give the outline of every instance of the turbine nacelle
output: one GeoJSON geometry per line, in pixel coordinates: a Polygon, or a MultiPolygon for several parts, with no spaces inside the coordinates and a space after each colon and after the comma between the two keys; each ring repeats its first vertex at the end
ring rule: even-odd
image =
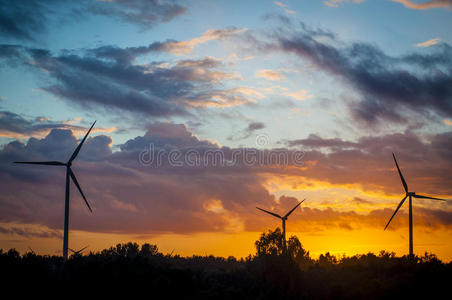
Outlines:
{"type": "Polygon", "coordinates": [[[287,213],[283,216],[280,215],[266,210],[261,208],[257,207],[256,208],[262,211],[280,219],[284,221],[286,221],[287,220],[289,215],[302,203],[307,199],[303,199],[302,201],[298,203],[287,213]]]}

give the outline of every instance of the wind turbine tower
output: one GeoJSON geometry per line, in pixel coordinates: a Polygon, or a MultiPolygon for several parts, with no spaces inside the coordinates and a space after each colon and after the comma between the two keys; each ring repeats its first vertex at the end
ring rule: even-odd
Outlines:
{"type": "Polygon", "coordinates": [[[96,120],[91,126],[86,134],[82,140],[73,153],[69,160],[65,163],[57,161],[28,162],[20,161],[14,163],[21,164],[46,165],[49,166],[62,166],[66,167],[66,177],[65,200],[64,228],[63,251],[63,258],[67,261],[68,255],[68,238],[69,216],[69,208],[70,186],[70,181],[71,179],[79,191],[91,213],[92,210],[78,182],[74,173],[71,168],[72,163],[77,156],[85,141],[96,122],[96,120]]]}
{"type": "Polygon", "coordinates": [[[409,192],[407,184],[403,176],[396,159],[396,158],[393,152],[393,158],[403,185],[404,189],[406,193],[404,198],[401,201],[395,211],[386,225],[384,229],[385,230],[387,229],[390,223],[400,208],[408,197],[409,201],[409,252],[410,258],[414,258],[413,249],[413,225],[412,202],[412,198],[429,199],[433,200],[446,201],[445,199],[431,197],[419,195],[414,192],[409,192]]]}

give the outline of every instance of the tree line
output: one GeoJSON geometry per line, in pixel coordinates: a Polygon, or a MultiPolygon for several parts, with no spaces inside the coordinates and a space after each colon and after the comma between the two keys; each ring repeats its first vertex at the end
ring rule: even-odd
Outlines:
{"type": "Polygon", "coordinates": [[[107,281],[112,282],[133,282],[145,284],[146,288],[156,293],[162,293],[168,297],[208,299],[358,299],[405,298],[409,296],[433,298],[443,292],[448,292],[448,287],[452,279],[452,262],[444,263],[433,254],[426,253],[413,259],[408,256],[396,257],[395,254],[383,251],[377,254],[370,253],[351,256],[335,256],[328,253],[320,255],[316,260],[304,249],[297,236],[291,236],[284,248],[282,231],[278,228],[263,233],[255,243],[256,254],[240,259],[234,257],[196,256],[187,257],[161,253],[156,245],[148,244],[139,245],[131,242],[117,245],[101,251],[86,253],[75,253],[65,262],[61,256],[37,255],[32,251],[21,254],[13,248],[7,251],[0,250],[0,268],[2,282],[55,281],[81,280],[89,282],[107,281]]]}

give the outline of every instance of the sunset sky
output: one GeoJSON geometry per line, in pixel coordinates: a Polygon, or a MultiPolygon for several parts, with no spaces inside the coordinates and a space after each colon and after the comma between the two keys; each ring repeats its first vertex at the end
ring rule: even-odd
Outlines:
{"type": "MultiPolygon", "coordinates": [[[[67,160],[94,120],[98,121],[72,167],[94,211],[90,213],[73,184],[71,188],[69,248],[78,249],[88,245],[92,252],[122,242],[155,243],[163,253],[233,256],[242,257],[255,253],[254,242],[262,232],[282,225],[279,220],[256,210],[256,205],[283,215],[300,200],[307,199],[288,219],[288,235],[296,235],[313,257],[326,252],[349,255],[386,250],[401,255],[408,254],[408,202],[404,205],[387,230],[382,230],[405,193],[391,155],[395,153],[410,190],[424,195],[452,199],[452,0],[419,1],[415,0],[169,1],[148,0],[14,1],[0,0],[0,248],[25,251],[30,247],[38,253],[61,255],[64,212],[65,169],[57,167],[16,165],[12,161],[67,160]]],[[[414,253],[433,252],[446,261],[452,260],[452,200],[448,202],[414,199],[414,253]]]]}

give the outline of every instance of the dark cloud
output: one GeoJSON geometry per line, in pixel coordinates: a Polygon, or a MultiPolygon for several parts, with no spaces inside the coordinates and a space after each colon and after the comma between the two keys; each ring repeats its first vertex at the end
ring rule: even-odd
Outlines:
{"type": "Polygon", "coordinates": [[[265,128],[266,127],[264,123],[262,122],[250,122],[247,127],[234,136],[232,136],[228,137],[228,140],[242,140],[250,137],[254,132],[265,128]]]}
{"type": "Polygon", "coordinates": [[[357,204],[372,204],[372,202],[361,198],[359,197],[355,197],[352,199],[352,203],[353,202],[357,204]]]}
{"type": "Polygon", "coordinates": [[[143,29],[148,29],[159,23],[172,21],[172,19],[187,12],[187,8],[173,1],[143,0],[119,0],[107,1],[85,0],[76,1],[40,0],[12,1],[4,0],[0,0],[0,36],[11,39],[36,41],[38,37],[47,31],[52,21],[52,17],[62,18],[60,21],[67,22],[73,20],[79,20],[81,16],[94,15],[100,15],[119,19],[119,20],[137,25],[143,29]]]}
{"type": "Polygon", "coordinates": [[[103,47],[89,50],[81,54],[64,51],[58,57],[45,50],[6,45],[2,45],[0,49],[0,54],[5,53],[2,60],[9,61],[20,61],[39,72],[43,70],[53,79],[54,84],[43,87],[44,90],[85,108],[95,108],[103,110],[113,110],[119,112],[126,112],[148,116],[166,117],[172,115],[185,115],[190,114],[188,108],[198,107],[239,105],[249,101],[244,93],[240,89],[224,90],[221,84],[224,80],[235,79],[236,75],[221,71],[222,63],[212,58],[205,58],[197,60],[180,60],[172,63],[164,62],[152,62],[145,64],[137,64],[132,61],[141,52],[136,50],[103,47]]]}
{"type": "Polygon", "coordinates": [[[449,146],[452,136],[452,132],[441,133],[434,135],[421,137],[413,133],[406,132],[372,137],[366,136],[360,138],[354,142],[345,141],[340,139],[327,139],[323,142],[311,138],[295,141],[300,145],[305,144],[310,145],[310,151],[305,151],[304,161],[306,168],[303,173],[309,179],[331,182],[339,185],[358,184],[365,190],[396,194],[402,192],[402,186],[396,172],[394,172],[394,163],[392,157],[392,151],[396,154],[402,169],[412,189],[420,193],[441,194],[452,194],[452,190],[448,183],[448,171],[452,166],[452,153],[449,146]],[[319,148],[311,147],[317,143],[319,148]],[[326,152],[320,151],[322,147],[326,152]]]}
{"type": "MultiPolygon", "coordinates": [[[[158,169],[140,164],[139,155],[150,143],[156,146],[156,150],[169,148],[182,149],[204,148],[219,149],[216,145],[200,140],[194,136],[182,125],[168,123],[156,123],[149,126],[149,131],[142,137],[138,137],[124,144],[118,152],[112,153],[109,147],[111,139],[104,136],[89,138],[73,166],[73,168],[84,191],[95,210],[94,215],[89,215],[74,188],[71,194],[71,205],[74,228],[104,232],[190,232],[219,230],[228,226],[230,217],[227,213],[235,214],[239,211],[243,211],[257,202],[269,204],[274,199],[263,186],[259,178],[234,172],[229,174],[218,172],[216,168],[192,170],[188,167],[172,168],[165,165],[158,169]],[[209,203],[215,203],[219,201],[226,212],[225,215],[209,210],[209,203]]],[[[9,192],[0,194],[1,222],[39,223],[55,229],[60,228],[64,189],[64,169],[56,167],[49,167],[14,165],[10,162],[17,160],[66,160],[75,148],[77,141],[70,131],[55,129],[44,139],[30,138],[27,143],[11,142],[0,151],[1,190],[9,192]]]]}
{"type": "Polygon", "coordinates": [[[265,128],[265,124],[261,122],[251,122],[248,126],[246,130],[249,132],[251,132],[265,128]]]}
{"type": "Polygon", "coordinates": [[[154,123],[148,126],[148,130],[144,136],[137,137],[128,141],[119,148],[124,151],[141,151],[152,145],[159,148],[163,148],[166,146],[176,147],[178,148],[191,147],[195,148],[200,147],[217,147],[217,146],[207,141],[202,141],[187,130],[186,126],[182,124],[164,123],[154,123]]]}
{"type": "Polygon", "coordinates": [[[286,142],[287,146],[291,147],[296,146],[302,146],[308,148],[350,148],[354,148],[358,145],[356,143],[342,140],[338,138],[330,139],[326,138],[322,138],[315,134],[310,134],[307,139],[303,139],[291,140],[286,142]]]}
{"type": "Polygon", "coordinates": [[[145,29],[152,27],[157,23],[168,22],[178,16],[187,12],[187,8],[172,0],[168,1],[150,0],[115,0],[113,1],[106,1],[94,3],[89,8],[91,12],[95,14],[118,18],[123,21],[136,24],[145,29]]]}
{"type": "MultiPolygon", "coordinates": [[[[435,135],[426,140],[412,134],[400,134],[362,138],[356,141],[352,150],[347,143],[337,143],[326,153],[313,149],[305,151],[303,167],[298,166],[289,159],[286,167],[279,166],[277,162],[262,164],[246,161],[246,151],[250,150],[267,159],[272,154],[267,150],[226,148],[197,138],[183,124],[163,123],[152,123],[145,134],[130,140],[122,145],[119,151],[111,152],[111,139],[106,136],[89,137],[73,166],[77,178],[94,209],[94,215],[88,212],[76,190],[72,186],[71,201],[71,228],[96,232],[137,233],[174,232],[184,233],[224,230],[233,226],[252,231],[262,230],[268,226],[268,218],[256,212],[255,205],[281,212],[289,211],[296,202],[296,198],[283,196],[277,200],[266,187],[269,180],[280,177],[289,184],[293,181],[328,182],[334,185],[359,185],[364,190],[403,195],[403,190],[392,160],[391,151],[395,151],[410,188],[422,194],[452,194],[448,174],[452,166],[451,133],[435,135]],[[231,160],[232,152],[239,150],[238,164],[210,164],[195,166],[184,163],[180,165],[165,163],[148,165],[141,157],[142,151],[148,151],[152,143],[155,153],[163,151],[162,160],[167,161],[169,151],[176,150],[183,157],[190,151],[197,151],[206,161],[208,150],[223,154],[222,159],[231,160]]],[[[11,223],[41,224],[52,229],[61,229],[64,200],[64,168],[16,165],[10,162],[17,160],[66,160],[74,150],[78,142],[70,130],[53,129],[44,139],[30,138],[27,143],[15,141],[4,146],[0,154],[0,222],[11,223]]],[[[339,212],[332,209],[317,209],[304,207],[292,217],[293,222],[305,222],[326,228],[350,223],[350,229],[366,226],[382,227],[394,209],[375,210],[368,214],[359,214],[353,211],[339,212]]],[[[418,221],[429,227],[450,226],[450,213],[445,209],[426,209],[416,208],[418,221]]],[[[280,153],[291,153],[289,149],[279,149],[280,153]]],[[[397,220],[405,220],[403,212],[397,220]]],[[[354,199],[361,204],[366,200],[354,199]]],[[[401,225],[396,220],[394,228],[401,225]]]]}
{"type": "Polygon", "coordinates": [[[35,35],[41,33],[46,30],[46,15],[52,12],[48,5],[57,3],[59,1],[35,1],[31,0],[25,1],[16,1],[0,0],[0,36],[22,40],[35,40],[35,35]]]}
{"type": "Polygon", "coordinates": [[[15,138],[22,137],[39,136],[46,135],[53,129],[68,129],[80,131],[81,130],[86,130],[86,127],[74,125],[68,123],[60,122],[55,122],[48,119],[44,117],[28,118],[19,114],[14,113],[9,111],[0,111],[0,137],[6,137],[15,138]]]}
{"type": "Polygon", "coordinates": [[[445,43],[430,47],[429,52],[425,52],[399,56],[390,56],[374,45],[360,42],[344,43],[333,35],[325,36],[324,32],[309,29],[303,22],[298,30],[282,30],[275,32],[272,36],[275,42],[271,43],[258,43],[259,49],[276,50],[292,53],[312,63],[318,68],[343,80],[359,93],[360,97],[359,101],[348,100],[349,109],[355,119],[373,125],[386,121],[401,123],[407,123],[407,114],[412,113],[430,118],[452,116],[452,47],[445,43]]]}
{"type": "Polygon", "coordinates": [[[21,236],[25,238],[55,238],[62,239],[62,235],[60,230],[57,230],[45,228],[41,228],[34,226],[30,225],[24,226],[19,226],[15,225],[11,226],[4,225],[0,225],[0,233],[5,234],[13,235],[17,235],[21,236]]]}
{"type": "Polygon", "coordinates": [[[169,43],[173,42],[175,41],[169,41],[165,42],[155,42],[147,46],[122,48],[115,46],[103,46],[93,49],[88,50],[88,52],[99,58],[105,58],[114,60],[121,64],[127,64],[132,62],[138,57],[149,53],[156,52],[169,52],[169,43]]]}
{"type": "MultiPolygon", "coordinates": [[[[146,46],[121,48],[114,46],[104,46],[94,49],[87,50],[88,52],[98,57],[111,59],[115,60],[119,63],[129,63],[135,59],[136,57],[151,53],[155,53],[164,52],[178,55],[190,53],[195,47],[212,40],[224,40],[240,34],[246,31],[246,27],[241,29],[234,27],[227,27],[229,28],[221,29],[207,30],[202,36],[186,41],[167,40],[163,42],[154,42],[146,46]]],[[[208,58],[203,61],[212,67],[218,63],[212,58],[208,58]]],[[[185,62],[188,67],[190,61],[189,60],[185,62]]],[[[195,62],[196,66],[201,66],[199,63],[195,62]]],[[[208,65],[204,64],[205,68],[208,65]]]]}

